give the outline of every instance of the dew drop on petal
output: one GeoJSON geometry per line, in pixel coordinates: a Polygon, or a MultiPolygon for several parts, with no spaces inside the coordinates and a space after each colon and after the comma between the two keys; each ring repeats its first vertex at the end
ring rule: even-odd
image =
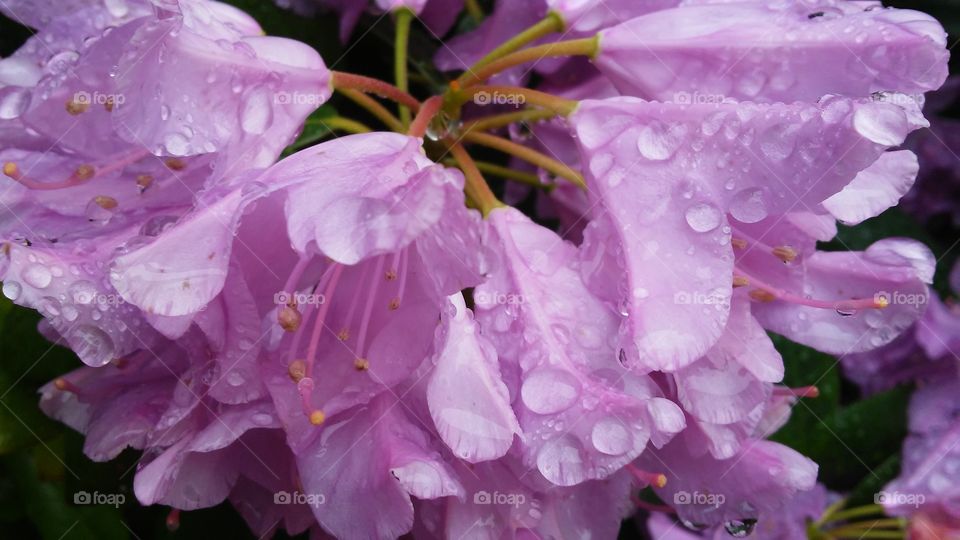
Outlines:
{"type": "Polygon", "coordinates": [[[856,131],[865,138],[875,143],[887,146],[895,146],[900,144],[909,130],[907,118],[903,110],[890,104],[872,103],[861,106],[854,114],[853,124],[856,131]]]}
{"type": "Polygon", "coordinates": [[[608,417],[600,420],[594,426],[591,433],[591,440],[594,447],[601,453],[613,456],[619,456],[628,452],[633,446],[632,436],[628,428],[620,421],[615,418],[608,417]]]}
{"type": "Polygon", "coordinates": [[[730,204],[730,213],[736,219],[744,223],[755,223],[760,221],[767,217],[768,213],[766,207],[762,190],[758,188],[747,188],[735,194],[730,204]]]}
{"type": "Polygon", "coordinates": [[[642,129],[637,141],[637,146],[642,156],[650,160],[658,161],[666,160],[673,156],[683,142],[684,130],[681,126],[671,127],[659,121],[653,121],[642,129]]]}
{"type": "Polygon", "coordinates": [[[264,134],[273,122],[273,111],[270,91],[265,87],[257,87],[250,91],[244,100],[240,114],[241,126],[244,131],[251,134],[264,134]]]}
{"type": "Polygon", "coordinates": [[[70,337],[70,342],[78,356],[87,364],[94,367],[99,367],[113,360],[115,350],[113,341],[104,331],[96,327],[89,325],[79,325],[70,337]]]}
{"type": "Polygon", "coordinates": [[[714,230],[720,225],[722,217],[720,211],[713,205],[706,203],[702,203],[691,206],[687,209],[685,216],[687,223],[695,232],[704,233],[714,230]]]}
{"type": "Polygon", "coordinates": [[[743,538],[749,536],[753,531],[757,522],[755,519],[743,519],[741,520],[732,520],[724,523],[724,528],[729,535],[735,538],[743,538]]]}
{"type": "Polygon", "coordinates": [[[553,414],[561,412],[569,408],[579,397],[581,388],[578,380],[568,372],[552,368],[541,368],[530,373],[525,380],[521,389],[521,396],[524,403],[531,411],[540,414],[553,414]]]}
{"type": "Polygon", "coordinates": [[[0,119],[5,120],[13,119],[18,117],[25,111],[29,104],[31,95],[30,89],[12,86],[4,88],[0,88],[0,119]]]}
{"type": "Polygon", "coordinates": [[[49,286],[52,282],[53,276],[49,269],[45,266],[36,262],[26,267],[21,274],[21,277],[26,284],[39,289],[43,289],[49,286]]]}
{"type": "Polygon", "coordinates": [[[4,281],[2,287],[2,291],[4,296],[10,300],[15,301],[19,298],[22,291],[22,287],[21,284],[15,281],[4,281]]]}

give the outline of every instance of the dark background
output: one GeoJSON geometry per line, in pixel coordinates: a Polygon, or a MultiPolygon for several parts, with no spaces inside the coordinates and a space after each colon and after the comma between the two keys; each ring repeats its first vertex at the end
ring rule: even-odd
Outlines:
{"type": "MultiPolygon", "coordinates": [[[[79,361],[68,350],[50,345],[36,333],[37,315],[0,299],[0,539],[95,540],[253,538],[243,521],[228,504],[181,514],[179,530],[170,532],[165,523],[169,507],[139,507],[131,490],[138,453],[129,450],[110,463],[93,463],[82,454],[83,437],[43,415],[37,406],[37,389],[46,382],[79,366],[79,361]],[[73,505],[74,492],[124,493],[127,501],[119,507],[73,505]]],[[[822,394],[818,399],[800,401],[789,424],[774,437],[816,460],[821,466],[820,480],[833,490],[853,493],[853,498],[865,502],[899,471],[900,447],[906,431],[906,405],[913,388],[904,387],[863,400],[854,386],[842,378],[836,359],[779,339],[778,344],[787,364],[787,385],[796,387],[816,383],[822,394]]],[[[365,17],[354,35],[364,37],[343,46],[338,39],[335,17],[303,18],[274,7],[269,0],[227,0],[257,17],[268,34],[288,36],[314,45],[332,68],[391,79],[393,30],[390,18],[365,17]]],[[[878,239],[890,236],[909,236],[926,242],[942,260],[935,285],[946,295],[945,278],[957,257],[956,245],[960,232],[947,218],[936,218],[922,225],[896,207],[854,229],[841,227],[840,237],[824,249],[862,249],[878,239]]],[[[938,18],[951,34],[951,47],[960,36],[960,0],[917,0],[885,2],[889,5],[926,11],[938,18]]],[[[415,93],[422,97],[442,90],[447,78],[433,70],[426,61],[415,61],[411,70],[415,93]]],[[[0,55],[9,55],[32,33],[0,15],[0,55]]],[[[437,45],[426,30],[415,26],[411,44],[411,58],[430,59],[437,45]]],[[[377,125],[371,118],[336,96],[317,116],[337,113],[377,125]]],[[[622,538],[645,538],[645,533],[632,520],[624,523],[622,538]]],[[[477,23],[465,15],[455,32],[471,29],[477,23]]],[[[303,142],[318,140],[326,134],[315,130],[303,134],[303,142]]],[[[955,73],[960,57],[951,60],[951,72],[955,73]]],[[[960,175],[943,178],[955,183],[960,175]]],[[[489,13],[491,2],[481,2],[489,13]]]]}

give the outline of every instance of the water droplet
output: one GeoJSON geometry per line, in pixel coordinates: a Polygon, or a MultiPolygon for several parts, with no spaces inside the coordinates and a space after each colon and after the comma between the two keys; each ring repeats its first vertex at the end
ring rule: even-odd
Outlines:
{"type": "Polygon", "coordinates": [[[642,156],[650,160],[657,161],[666,160],[673,156],[682,144],[686,129],[682,125],[670,126],[662,122],[654,120],[643,128],[637,140],[637,146],[642,156]]]}
{"type": "Polygon", "coordinates": [[[744,223],[756,223],[766,218],[768,214],[765,206],[763,191],[758,188],[749,188],[741,191],[734,195],[730,205],[730,213],[736,219],[744,223]]]}
{"type": "Polygon", "coordinates": [[[633,448],[633,438],[628,428],[620,421],[615,418],[608,417],[597,422],[594,426],[591,433],[591,440],[594,447],[600,452],[608,455],[617,456],[623,455],[633,448]]]}
{"type": "Polygon", "coordinates": [[[28,266],[22,271],[21,276],[24,282],[31,286],[39,289],[43,289],[47,287],[51,284],[53,277],[49,269],[45,266],[39,263],[35,263],[28,266]]]}
{"type": "Polygon", "coordinates": [[[240,114],[241,126],[244,131],[251,134],[264,134],[272,124],[273,120],[273,109],[271,97],[271,92],[265,87],[261,86],[251,90],[244,100],[240,114]]]}
{"type": "Polygon", "coordinates": [[[22,291],[22,287],[21,284],[15,281],[4,281],[2,288],[2,292],[5,297],[12,301],[16,301],[19,298],[22,291]]]}
{"type": "Polygon", "coordinates": [[[732,520],[724,523],[724,528],[729,535],[736,538],[744,538],[751,534],[756,526],[757,520],[753,519],[743,519],[741,520],[732,520]]]}
{"type": "Polygon", "coordinates": [[[4,88],[0,88],[0,119],[6,120],[18,118],[27,108],[30,102],[31,93],[29,89],[15,86],[9,86],[4,88]]]}
{"type": "Polygon", "coordinates": [[[719,210],[713,205],[706,203],[699,203],[688,208],[685,215],[688,224],[695,232],[704,233],[714,230],[720,225],[722,216],[719,210]]]}
{"type": "Polygon", "coordinates": [[[231,386],[237,387],[242,385],[245,383],[245,379],[241,373],[237,371],[232,371],[228,373],[226,379],[227,383],[231,386]]]}
{"type": "Polygon", "coordinates": [[[115,348],[113,341],[104,331],[96,327],[88,325],[79,325],[70,336],[70,342],[77,355],[87,364],[93,367],[99,367],[105,365],[113,359],[115,348]]]}
{"type": "Polygon", "coordinates": [[[581,389],[579,381],[569,372],[551,368],[542,368],[534,371],[527,376],[521,388],[521,396],[524,403],[531,411],[540,414],[555,414],[563,411],[572,406],[579,396],[581,389]]]}

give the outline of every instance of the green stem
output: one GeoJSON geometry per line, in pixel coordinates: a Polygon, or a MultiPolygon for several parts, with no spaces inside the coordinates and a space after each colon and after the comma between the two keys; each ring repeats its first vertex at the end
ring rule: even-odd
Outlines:
{"type": "Polygon", "coordinates": [[[833,513],[829,518],[829,522],[845,521],[853,518],[880,514],[884,514],[884,508],[880,505],[874,504],[857,507],[833,513]]]}
{"type": "Polygon", "coordinates": [[[830,537],[840,539],[882,539],[901,540],[905,538],[905,533],[901,531],[871,530],[857,529],[838,529],[827,532],[830,537]]]}
{"type": "Polygon", "coordinates": [[[885,519],[880,519],[842,524],[832,529],[827,529],[827,532],[858,529],[868,530],[875,529],[887,529],[891,528],[902,529],[905,525],[905,520],[898,518],[887,518],[885,519]]]}
{"type": "MultiPolygon", "coordinates": [[[[413,12],[406,8],[402,8],[396,12],[395,71],[395,75],[396,85],[399,90],[406,93],[409,89],[408,68],[407,64],[409,40],[413,16],[413,12]]],[[[403,126],[408,127],[411,120],[410,109],[402,104],[399,107],[399,115],[403,126]]]]}
{"type": "Polygon", "coordinates": [[[484,13],[482,9],[477,0],[465,0],[465,7],[467,12],[474,20],[478,22],[482,21],[485,17],[484,13]]]}
{"type": "Polygon", "coordinates": [[[545,18],[501,44],[482,58],[466,71],[470,72],[474,71],[506,55],[514,52],[518,50],[522,47],[552,33],[564,31],[564,22],[562,18],[558,13],[551,11],[545,18]]]}
{"type": "Polygon", "coordinates": [[[382,105],[371,97],[359,91],[340,87],[337,91],[370,113],[386,125],[391,130],[397,132],[404,132],[405,130],[400,120],[382,105]]]}
{"type": "Polygon", "coordinates": [[[461,75],[457,80],[461,87],[467,87],[484,81],[496,74],[513,67],[536,61],[549,57],[572,56],[586,56],[594,59],[599,51],[599,34],[593,37],[552,43],[531,47],[520,51],[511,53],[489,63],[475,71],[469,71],[461,75]]]}
{"type": "Polygon", "coordinates": [[[559,115],[568,116],[578,107],[579,101],[566,99],[543,92],[527,88],[508,86],[472,86],[454,92],[451,103],[457,109],[467,102],[472,100],[479,105],[496,105],[499,98],[510,98],[509,101],[513,103],[538,106],[550,110],[559,115]]]}
{"type": "Polygon", "coordinates": [[[567,179],[582,189],[586,189],[585,181],[579,173],[560,161],[551,158],[530,148],[503,138],[484,133],[470,132],[463,136],[463,140],[496,149],[529,162],[557,176],[567,179]]]}
{"type": "Polygon", "coordinates": [[[520,111],[484,117],[469,122],[464,126],[464,130],[487,131],[507,126],[519,122],[523,122],[545,120],[557,116],[556,111],[548,109],[527,109],[520,111]]]}
{"type": "Polygon", "coordinates": [[[450,146],[451,153],[462,169],[466,180],[465,191],[468,198],[475,203],[484,217],[488,216],[493,209],[506,206],[498,200],[484,179],[477,165],[461,144],[455,143],[450,146]]]}
{"type": "Polygon", "coordinates": [[[342,117],[327,117],[329,118],[308,119],[307,123],[309,124],[325,126],[332,131],[337,130],[353,134],[368,133],[373,131],[372,129],[360,122],[350,119],[342,117]]]}
{"type": "MultiPolygon", "coordinates": [[[[496,176],[528,185],[549,192],[554,190],[556,185],[543,183],[537,175],[482,161],[475,161],[477,168],[483,173],[496,176]]],[[[445,164],[450,166],[459,167],[455,160],[445,160],[445,164]]]]}

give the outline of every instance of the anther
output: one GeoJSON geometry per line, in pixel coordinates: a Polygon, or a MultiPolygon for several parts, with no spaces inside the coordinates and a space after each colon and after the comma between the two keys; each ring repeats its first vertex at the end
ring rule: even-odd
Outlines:
{"type": "Polygon", "coordinates": [[[385,272],[385,279],[388,281],[394,281],[396,280],[398,275],[396,270],[394,269],[390,269],[385,272]]]}
{"type": "Polygon", "coordinates": [[[66,379],[61,377],[54,380],[53,384],[56,389],[62,392],[66,392],[76,394],[80,394],[81,392],[79,388],[75,385],[66,379]]]}
{"type": "Polygon", "coordinates": [[[114,98],[111,96],[106,99],[106,100],[104,104],[104,107],[107,112],[112,112],[114,108],[114,103],[115,105],[114,98]]]}
{"type": "Polygon", "coordinates": [[[761,302],[771,302],[777,299],[776,295],[775,295],[769,291],[762,289],[755,289],[749,292],[750,298],[756,301],[761,302]]]}
{"type": "Polygon", "coordinates": [[[745,249],[748,245],[747,241],[743,239],[739,238],[733,238],[731,241],[732,246],[737,249],[745,249]]]}
{"type": "Polygon", "coordinates": [[[295,332],[300,328],[302,320],[302,316],[296,307],[288,306],[283,306],[278,312],[278,322],[283,329],[288,332],[295,332]]]}
{"type": "Polygon", "coordinates": [[[388,305],[389,309],[393,311],[399,309],[400,305],[401,302],[399,297],[392,298],[388,305]]]}
{"type": "Polygon", "coordinates": [[[667,483],[667,479],[665,475],[661,473],[654,473],[638,469],[636,466],[628,463],[625,467],[630,474],[643,483],[659,488],[663,488],[667,483]]]}
{"type": "Polygon", "coordinates": [[[4,162],[2,170],[4,175],[9,177],[15,180],[19,179],[21,175],[19,168],[17,164],[13,162],[4,162]]]}
{"type": "Polygon", "coordinates": [[[315,426],[318,426],[324,423],[326,417],[324,412],[320,410],[315,410],[310,413],[309,418],[310,423],[315,426]]]}
{"type": "Polygon", "coordinates": [[[778,246],[772,250],[772,254],[784,263],[790,263],[796,260],[798,254],[795,249],[789,246],[778,246]]]}
{"type": "Polygon", "coordinates": [[[85,112],[89,109],[89,102],[84,101],[80,101],[75,98],[67,102],[65,107],[67,112],[71,115],[76,116],[81,114],[85,112]]]}
{"type": "Polygon", "coordinates": [[[882,309],[887,308],[890,304],[889,298],[883,294],[875,295],[874,302],[874,306],[878,309],[882,309]]]}
{"type": "Polygon", "coordinates": [[[354,366],[355,370],[362,372],[369,370],[369,361],[365,359],[361,358],[357,358],[354,362],[354,366]]]}
{"type": "Polygon", "coordinates": [[[112,197],[103,195],[99,195],[93,198],[93,202],[102,208],[106,210],[111,210],[115,209],[118,205],[117,200],[112,197]]]}
{"type": "Polygon", "coordinates": [[[349,332],[347,329],[343,329],[338,332],[337,336],[340,341],[344,342],[348,340],[350,336],[349,332]]]}
{"type": "Polygon", "coordinates": [[[164,161],[168,169],[175,171],[180,171],[186,168],[186,163],[182,160],[178,158],[171,158],[164,161]]]}
{"type": "Polygon", "coordinates": [[[735,275],[733,278],[733,287],[736,288],[749,286],[750,282],[748,278],[741,276],[735,275]]]}
{"type": "Polygon", "coordinates": [[[142,192],[151,186],[154,180],[154,179],[151,175],[144,174],[136,176],[136,183],[140,190],[142,192]]]}
{"type": "Polygon", "coordinates": [[[74,177],[79,180],[84,181],[88,180],[94,177],[96,173],[96,170],[94,166],[87,164],[83,164],[78,166],[74,173],[74,177]]]}
{"type": "Polygon", "coordinates": [[[809,386],[796,388],[792,388],[779,386],[775,386],[773,391],[774,395],[783,396],[792,396],[802,398],[816,398],[820,396],[820,392],[817,386],[809,386]]]}
{"type": "Polygon", "coordinates": [[[295,360],[288,365],[288,374],[295,383],[299,383],[306,375],[306,363],[302,360],[295,360]]]}

